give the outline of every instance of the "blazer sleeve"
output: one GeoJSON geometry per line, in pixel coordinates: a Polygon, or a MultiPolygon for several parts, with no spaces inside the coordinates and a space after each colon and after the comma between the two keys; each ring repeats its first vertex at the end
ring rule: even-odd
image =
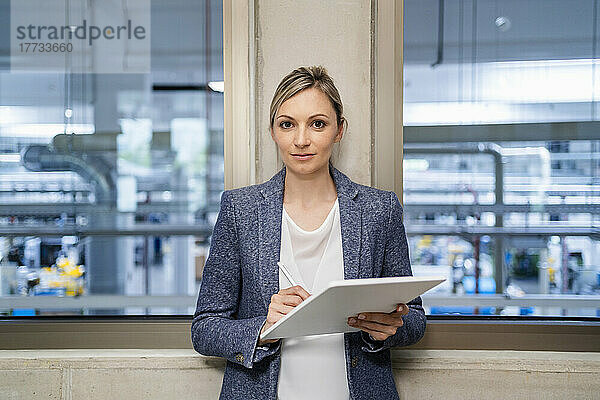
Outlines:
{"type": "MultiPolygon", "coordinates": [[[[381,277],[412,276],[407,240],[404,225],[402,219],[403,210],[398,198],[394,192],[388,192],[390,196],[390,209],[382,272],[381,277]]],[[[382,341],[375,340],[366,332],[360,331],[362,339],[365,344],[362,349],[367,352],[376,352],[396,346],[407,346],[417,342],[424,336],[426,325],[426,319],[420,296],[407,303],[410,312],[402,317],[404,322],[403,326],[398,328],[395,334],[382,341]]]]}
{"type": "Polygon", "coordinates": [[[251,368],[263,359],[277,352],[280,341],[263,346],[257,346],[260,331],[266,319],[266,315],[242,319],[237,318],[242,282],[239,240],[235,223],[235,215],[230,192],[226,191],[222,193],[220,209],[212,236],[208,258],[205,264],[196,309],[191,326],[191,338],[194,349],[202,355],[223,357],[232,362],[251,368]]]}

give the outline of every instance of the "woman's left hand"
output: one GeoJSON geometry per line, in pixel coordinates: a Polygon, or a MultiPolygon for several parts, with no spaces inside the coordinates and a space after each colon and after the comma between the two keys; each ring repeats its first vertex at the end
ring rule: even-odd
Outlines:
{"type": "Polygon", "coordinates": [[[408,314],[409,310],[408,306],[403,303],[397,305],[396,311],[388,313],[368,312],[359,313],[357,317],[348,317],[348,325],[362,330],[370,334],[373,339],[382,341],[395,334],[398,328],[404,325],[402,317],[408,314]]]}

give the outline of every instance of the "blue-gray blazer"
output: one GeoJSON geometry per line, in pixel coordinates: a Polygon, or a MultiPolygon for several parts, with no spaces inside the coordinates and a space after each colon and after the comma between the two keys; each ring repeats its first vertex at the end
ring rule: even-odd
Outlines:
{"type": "MultiPolygon", "coordinates": [[[[191,327],[191,339],[195,350],[204,355],[227,358],[220,399],[276,399],[280,362],[280,341],[261,347],[257,346],[260,330],[265,320],[272,295],[279,291],[279,273],[277,263],[279,261],[285,166],[276,175],[264,183],[223,192],[219,214],[213,232],[208,259],[205,264],[196,310],[191,327]]],[[[402,207],[394,192],[384,191],[355,183],[331,165],[330,172],[336,187],[339,204],[345,279],[353,279],[412,275],[406,236],[402,220],[402,207]]],[[[404,318],[404,326],[384,341],[373,341],[364,331],[344,333],[346,368],[351,399],[399,399],[391,367],[390,347],[410,345],[420,340],[425,332],[426,320],[420,296],[408,303],[410,311],[404,318]]]]}

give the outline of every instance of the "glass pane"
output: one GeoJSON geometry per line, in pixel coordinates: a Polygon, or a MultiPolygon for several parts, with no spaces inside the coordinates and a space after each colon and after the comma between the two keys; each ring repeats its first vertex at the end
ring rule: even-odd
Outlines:
{"type": "MultiPolygon", "coordinates": [[[[223,186],[223,97],[222,2],[214,0],[191,1],[130,0],[122,7],[107,7],[108,2],[76,2],[49,0],[63,13],[57,26],[91,34],[96,26],[103,32],[83,51],[62,52],[63,65],[39,62],[33,66],[12,47],[0,69],[0,315],[101,314],[192,314],[223,186]],[[149,49],[137,48],[135,29],[142,29],[149,49]],[[131,31],[133,36],[103,38],[106,27],[108,35],[131,31]],[[108,54],[103,47],[118,42],[121,47],[111,48],[108,54]]],[[[1,2],[0,13],[17,21],[21,11],[44,26],[52,26],[56,13],[51,9],[20,9],[16,2],[1,2]]],[[[76,50],[82,40],[76,35],[55,43],[71,43],[76,50]]],[[[33,31],[49,42],[48,30],[33,31]]]]}
{"type": "Polygon", "coordinates": [[[591,0],[574,3],[551,0],[488,0],[449,2],[407,0],[404,4],[404,219],[409,239],[414,275],[446,275],[447,284],[423,296],[424,302],[431,314],[478,314],[600,316],[600,238],[597,231],[600,218],[600,142],[597,97],[600,93],[598,74],[598,3],[591,0]]]}

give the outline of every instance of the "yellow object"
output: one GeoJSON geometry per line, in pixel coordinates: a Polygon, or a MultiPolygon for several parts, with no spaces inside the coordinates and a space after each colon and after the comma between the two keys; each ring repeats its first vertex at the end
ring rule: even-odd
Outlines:
{"type": "Polygon", "coordinates": [[[65,296],[76,296],[84,294],[84,287],[85,283],[83,276],[85,269],[83,265],[74,265],[73,262],[66,258],[59,258],[54,266],[43,268],[45,272],[52,274],[52,278],[48,280],[48,287],[53,288],[65,288],[65,296]]]}

